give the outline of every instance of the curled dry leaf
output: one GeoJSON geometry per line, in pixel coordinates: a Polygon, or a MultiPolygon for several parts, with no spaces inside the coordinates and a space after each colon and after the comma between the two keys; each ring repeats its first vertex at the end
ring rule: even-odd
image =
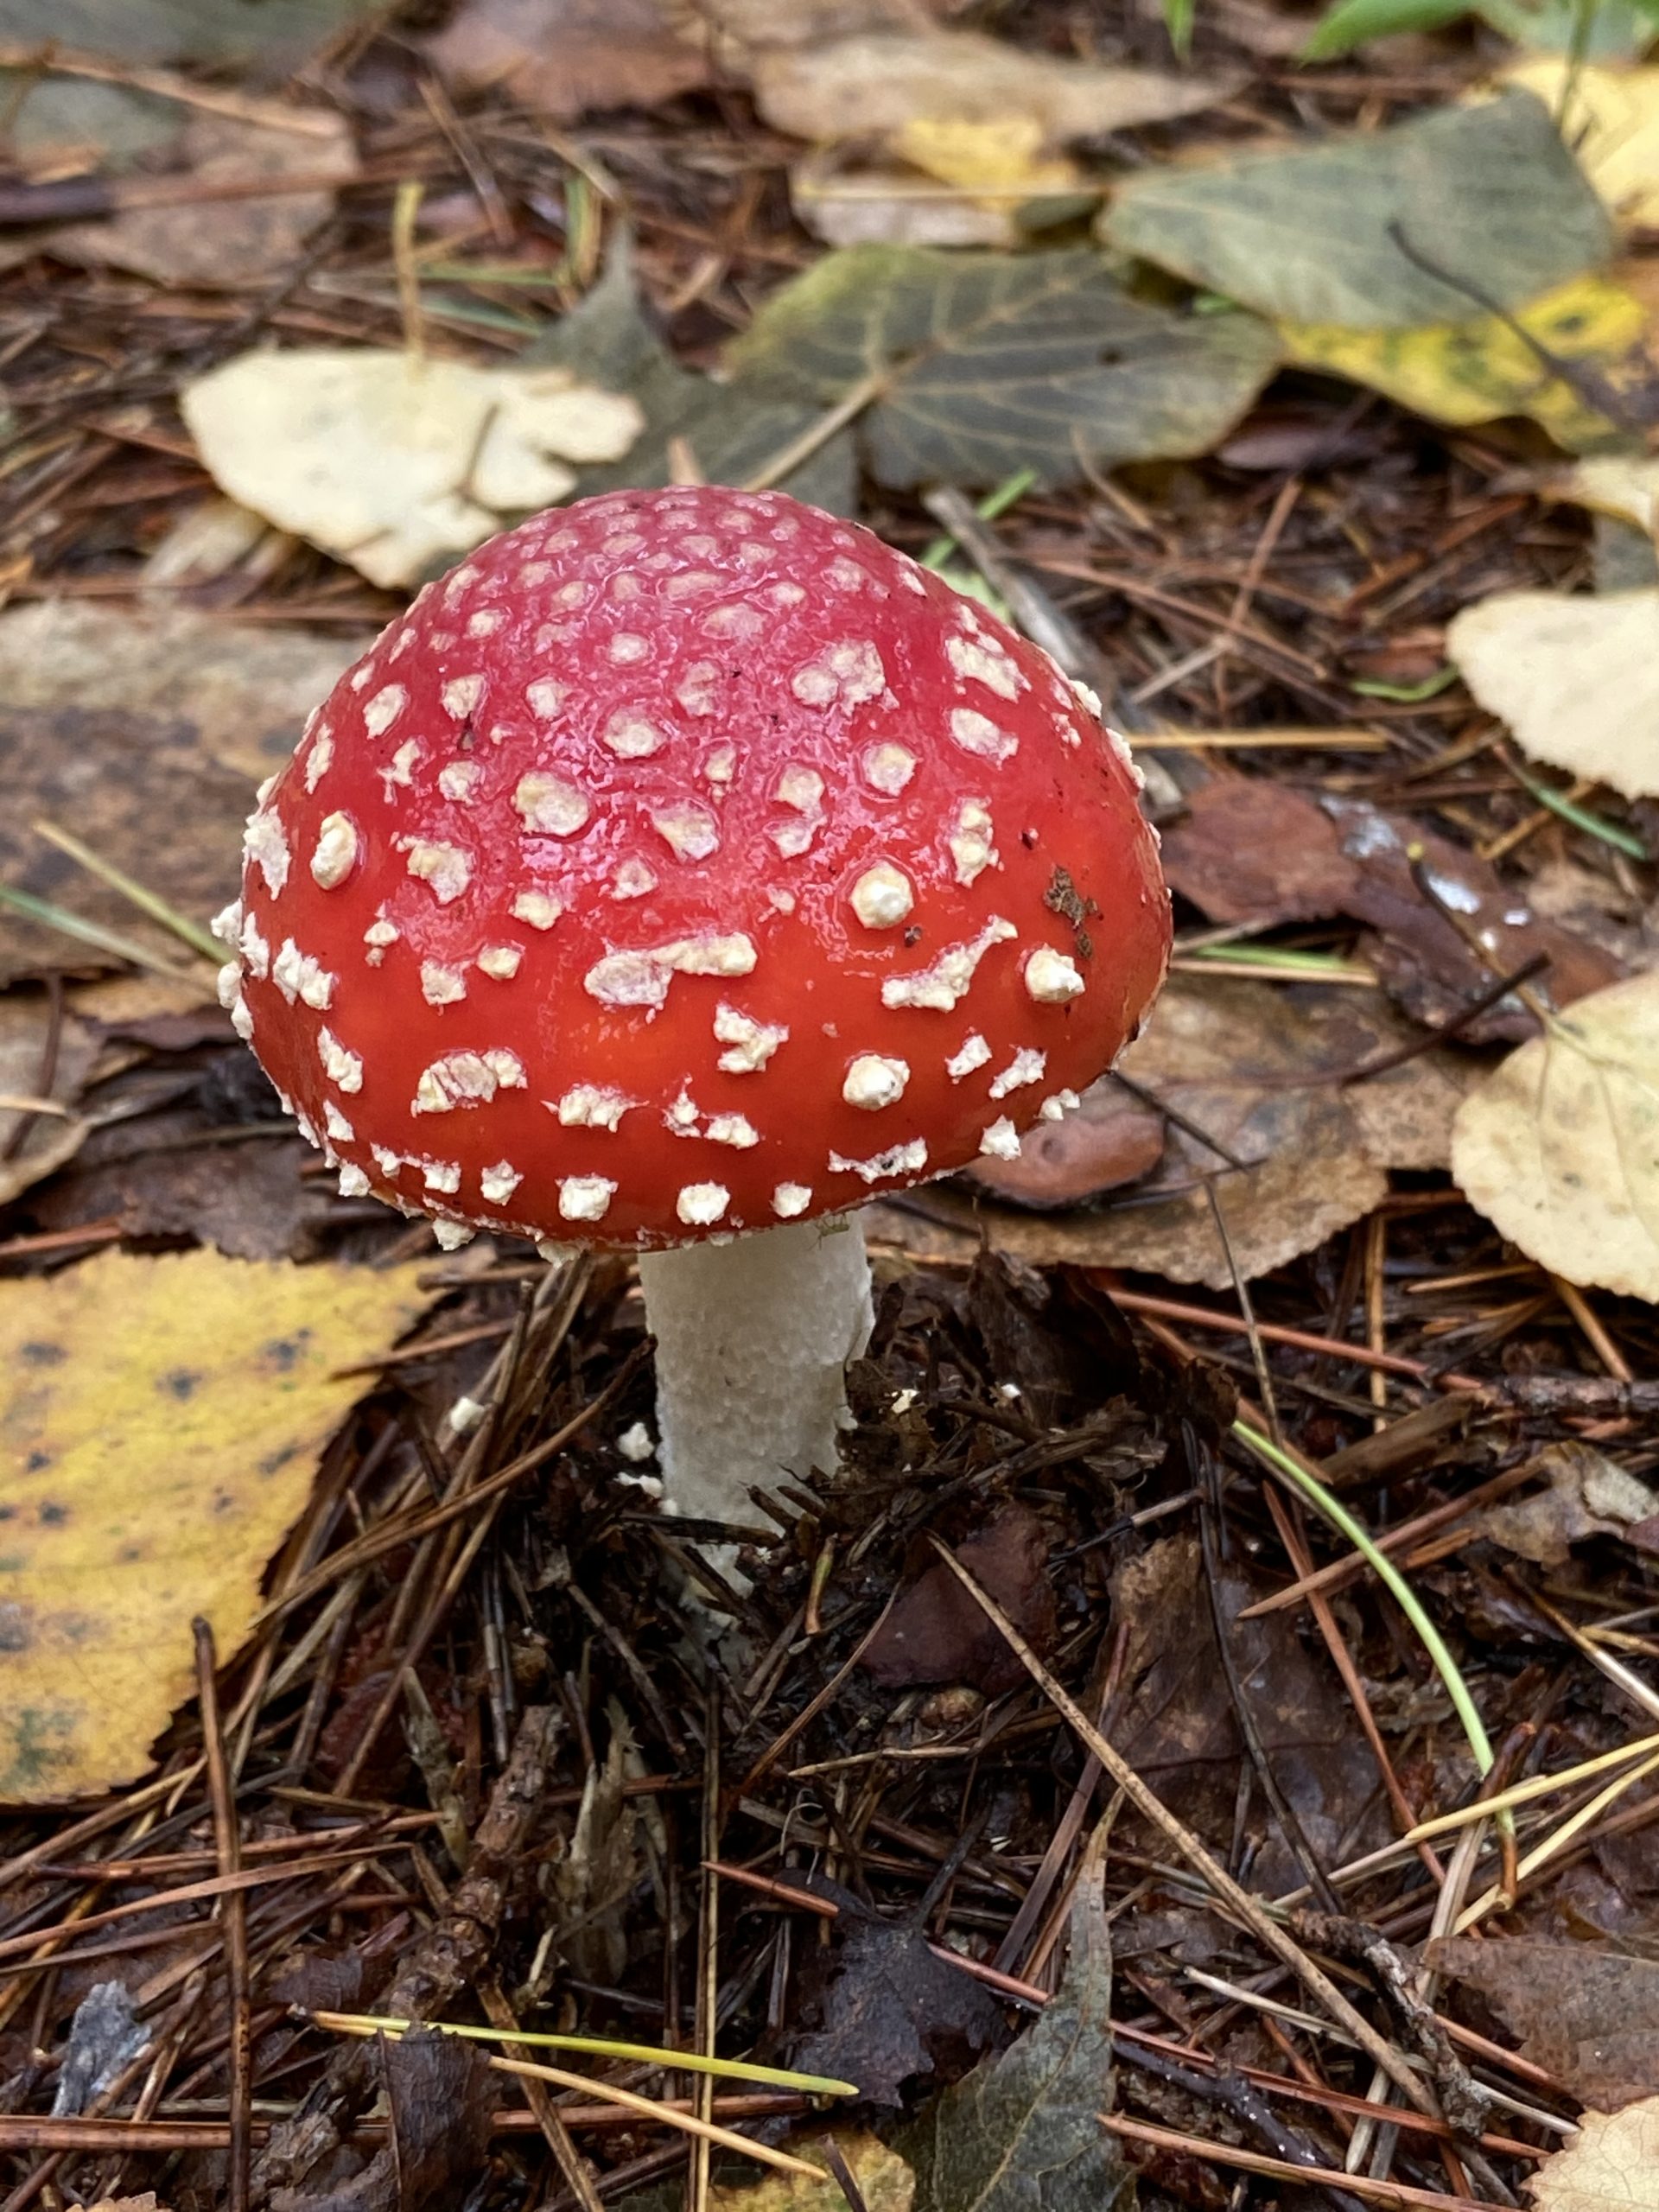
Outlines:
{"type": "Polygon", "coordinates": [[[362,1387],[333,1372],[383,1350],[423,1304],[410,1267],[392,1272],[236,1263],[207,1251],[149,1259],[109,1252],[53,1279],[0,1283],[0,1366],[14,1383],[0,1410],[0,1455],[8,1469],[6,1544],[0,1570],[0,1802],[53,1802],[113,1787],[144,1771],[151,1743],[194,1683],[192,1618],[207,1616],[228,1661],[257,1607],[261,1573],[308,1496],[320,1448],[362,1387]]]}
{"type": "Polygon", "coordinates": [[[1194,113],[1229,96],[1234,86],[1186,75],[1090,63],[1025,50],[976,32],[870,32],[821,43],[763,50],[753,60],[753,90],[761,117],[774,128],[816,143],[898,132],[918,119],[984,124],[1027,117],[1039,126],[1043,143],[1053,144],[1194,113]]]}
{"type": "Polygon", "coordinates": [[[1447,650],[1480,704],[1505,721],[1528,756],[1635,798],[1659,796],[1659,586],[1581,597],[1533,590],[1501,592],[1462,611],[1447,628],[1447,650]]]}
{"type": "Polygon", "coordinates": [[[633,399],[581,384],[559,367],[480,369],[459,362],[368,348],[245,353],[184,388],[180,404],[206,467],[231,497],[353,565],[385,588],[413,582],[435,563],[469,550],[497,530],[505,512],[543,507],[569,496],[578,480],[569,462],[613,461],[627,451],[645,422],[633,399]]]}
{"type": "Polygon", "coordinates": [[[1538,2212],[1639,2212],[1659,2202],[1659,2096],[1649,2096],[1611,2115],[1586,2110],[1574,2140],[1547,2159],[1524,2184],[1538,2212]]]}
{"type": "Polygon", "coordinates": [[[591,111],[617,106],[650,107],[709,82],[711,61],[706,30],[661,0],[467,0],[442,31],[426,43],[439,67],[467,87],[499,87],[518,104],[563,122],[591,111]]]}
{"type": "Polygon", "coordinates": [[[1649,1527],[1659,1532],[1659,1494],[1595,1446],[1572,1439],[1544,1448],[1534,1464],[1534,1471],[1548,1479],[1550,1487],[1541,1495],[1489,1507],[1478,1521],[1479,1531],[1508,1549],[1545,1567],[1566,1565],[1573,1544],[1599,1534],[1624,1537],[1646,1549],[1659,1548],[1659,1543],[1644,1541],[1649,1527]]]}
{"type": "Polygon", "coordinates": [[[1544,1034],[1519,1047],[1462,1103],[1452,1127],[1452,1172],[1471,1203],[1528,1255],[1568,1281],[1659,1302],[1659,974],[1647,973],[1598,991],[1551,1020],[1544,1034]]]}

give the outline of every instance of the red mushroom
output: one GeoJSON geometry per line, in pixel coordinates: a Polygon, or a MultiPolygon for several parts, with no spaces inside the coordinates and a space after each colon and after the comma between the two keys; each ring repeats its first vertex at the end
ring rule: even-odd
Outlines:
{"type": "Polygon", "coordinates": [[[875,536],[784,497],[700,487],[613,493],[542,515],[487,543],[422,594],[334,689],[251,820],[226,990],[237,1023],[305,1130],[341,1166],[341,1188],[435,1216],[441,1242],[461,1243],[475,1225],[637,1251],[658,1356],[664,1472],[671,1501],[694,1513],[746,1510],[747,1484],[832,1464],[843,1364],[869,1326],[860,1202],[1017,1147],[1022,1128],[1061,1113],[1131,1036],[1162,980],[1169,907],[1127,751],[1041,652],[875,536]]]}

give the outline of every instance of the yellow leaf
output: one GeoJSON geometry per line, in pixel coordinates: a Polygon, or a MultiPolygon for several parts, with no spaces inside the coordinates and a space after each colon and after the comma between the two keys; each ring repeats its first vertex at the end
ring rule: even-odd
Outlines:
{"type": "Polygon", "coordinates": [[[988,121],[915,116],[893,134],[889,142],[892,150],[929,176],[983,198],[1004,203],[1075,190],[1080,174],[1069,159],[1044,157],[1046,131],[1036,116],[1014,115],[988,121]]]}
{"type": "Polygon", "coordinates": [[[1572,63],[1566,56],[1539,54],[1526,59],[1503,72],[1500,82],[1535,92],[1559,119],[1562,136],[1603,203],[1624,224],[1659,224],[1659,68],[1572,63]]]}
{"type": "Polygon", "coordinates": [[[1468,1200],[1527,1255],[1567,1281],[1659,1302],[1659,973],[1650,971],[1590,994],[1550,1020],[1547,1033],[1519,1047],[1461,1104],[1453,1123],[1451,1169],[1468,1200]]]}
{"type": "Polygon", "coordinates": [[[0,1801],[16,1802],[68,1798],[124,1783],[145,1770],[150,1743],[193,1688],[193,1617],[209,1618],[224,1657],[237,1649],[257,1606],[262,1571],[305,1503],[320,1449],[363,1386],[330,1372],[372,1356],[410,1324],[423,1305],[411,1268],[391,1271],[239,1262],[205,1251],[154,1258],[110,1252],[54,1278],[0,1282],[0,1801]]]}
{"type": "Polygon", "coordinates": [[[1504,721],[1528,756],[1636,798],[1659,796],[1659,587],[1647,586],[1627,591],[1580,595],[1529,590],[1497,593],[1460,611],[1446,630],[1446,651],[1480,705],[1504,721]]]}
{"type": "Polygon", "coordinates": [[[1546,353],[1623,387],[1646,372],[1647,308],[1633,294],[1600,276],[1585,276],[1555,288],[1507,319],[1489,315],[1459,322],[1398,328],[1359,328],[1337,325],[1281,322],[1277,326],[1291,361],[1370,386],[1419,413],[1440,422],[1469,426],[1510,415],[1530,416],[1568,451],[1605,442],[1618,428],[1586,392],[1567,383],[1513,326],[1530,334],[1546,353]]]}
{"type": "MultiPolygon", "coordinates": [[[[826,2170],[820,2182],[793,2174],[772,2173],[752,2186],[713,2187],[709,2192],[711,2212],[846,2212],[847,2198],[839,2184],[826,2170]]],[[[869,2212],[911,2212],[916,2177],[907,2163],[874,2136],[862,2131],[836,2132],[833,2138],[856,2182],[869,2212]]],[[[822,2139],[794,2142],[790,2148],[815,2164],[823,2158],[822,2139]]]]}
{"type": "Polygon", "coordinates": [[[1579,2133],[1564,2147],[1548,2158],[1523,2185],[1540,2212],[1637,2212],[1659,2204],[1659,2095],[1641,2100],[1611,2115],[1588,2110],[1582,2115],[1579,2133]]]}

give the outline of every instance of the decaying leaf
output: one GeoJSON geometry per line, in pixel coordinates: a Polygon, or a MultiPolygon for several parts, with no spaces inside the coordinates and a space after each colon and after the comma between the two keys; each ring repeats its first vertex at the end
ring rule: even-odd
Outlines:
{"type": "Polygon", "coordinates": [[[469,88],[499,87],[518,104],[563,122],[591,111],[620,106],[649,107],[706,84],[710,75],[709,41],[704,27],[659,0],[467,0],[442,31],[428,41],[428,50],[442,71],[469,88]]]}
{"type": "Polygon", "coordinates": [[[1495,1944],[1459,1937],[1437,1940],[1427,1949],[1431,1966],[1484,1998],[1510,2032],[1522,2037],[1522,2055],[1560,2076],[1579,2099],[1607,2113],[1654,2094],[1654,2051],[1659,2045],[1659,1962],[1580,1942],[1560,1942],[1516,1937],[1495,1944]]]}
{"type": "Polygon", "coordinates": [[[984,483],[1027,467],[1050,482],[1070,480],[1089,465],[1205,452],[1237,419],[1275,365],[1277,342],[1264,324],[1249,315],[1189,316],[1133,301],[1094,251],[1076,249],[1020,256],[873,245],[831,253],[771,298],[728,355],[733,367],[757,386],[828,404],[863,384],[872,393],[858,429],[872,473],[893,486],[931,480],[984,483]]]}
{"type": "Polygon", "coordinates": [[[868,2102],[894,2107],[902,2105],[906,2083],[970,2059],[997,2039],[999,2011],[984,1987],[935,1957],[920,1926],[881,1919],[855,1895],[817,1876],[804,1884],[839,1904],[833,1948],[808,1964],[798,2017],[791,2024],[790,2065],[855,2082],[868,2102]]]}
{"type": "Polygon", "coordinates": [[[1453,1126],[1451,1169],[1469,1201],[1528,1255],[1569,1281],[1659,1302],[1659,974],[1647,972],[1595,993],[1551,1020],[1545,1033],[1518,1048],[1462,1103],[1453,1126]]]}
{"type": "MultiPolygon", "coordinates": [[[[830,2139],[816,2136],[791,2139],[790,2152],[814,2164],[824,2163],[824,2142],[832,2141],[860,2193],[866,2212],[911,2212],[915,2194],[915,2176],[907,2163],[868,2131],[836,2129],[830,2139]]],[[[846,2212],[849,2199],[827,2165],[822,2179],[775,2171],[746,2186],[711,2185],[708,2196],[712,2212],[846,2212]]]]}
{"type": "Polygon", "coordinates": [[[1659,795],[1659,586],[1582,596],[1532,590],[1501,592],[1462,610],[1447,627],[1446,648],[1478,701],[1507,723],[1528,756],[1638,798],[1659,795]]]}
{"type": "Polygon", "coordinates": [[[208,191],[218,180],[270,176],[272,196],[230,199],[213,207],[212,220],[204,221],[200,206],[133,207],[106,221],[63,226],[28,241],[30,251],[44,246],[66,259],[132,270],[167,284],[211,286],[269,283],[289,270],[301,247],[331,213],[334,194],[327,188],[293,191],[289,180],[324,175],[348,183],[359,169],[350,128],[345,118],[316,109],[303,114],[304,129],[199,111],[189,115],[177,148],[177,159],[208,191]]]}
{"type": "Polygon", "coordinates": [[[1039,125],[1043,143],[1052,145],[1197,112],[1228,97],[1233,86],[1187,75],[1083,62],[1028,50],[970,31],[893,31],[761,51],[753,60],[753,86],[760,114],[773,128],[813,142],[898,132],[918,118],[980,124],[1027,117],[1039,125]]]}
{"type": "Polygon", "coordinates": [[[1111,242],[1274,319],[1361,329],[1462,321],[1486,303],[1512,311],[1605,262],[1613,243],[1605,213],[1559,137],[1548,108],[1530,93],[1513,92],[1481,106],[1447,109],[1386,130],[1333,137],[1315,146],[1235,156],[1203,166],[1165,165],[1146,170],[1121,187],[1106,219],[1111,242]]]}
{"type": "Polygon", "coordinates": [[[185,387],[180,404],[205,466],[230,496],[349,563],[385,587],[414,582],[432,565],[469,550],[494,531],[506,512],[543,507],[569,495],[578,480],[568,464],[620,459],[637,437],[645,419],[632,398],[579,384],[563,368],[483,368],[394,351],[320,348],[244,354],[185,387]]]}
{"type": "Polygon", "coordinates": [[[941,2094],[899,2142],[916,2171],[916,2212],[1114,2212],[1134,2204],[1135,2182],[1114,2138],[1101,2126],[1100,2114],[1112,2101],[1111,1952],[1099,1866],[1091,1859],[1079,1874],[1071,1918],[1069,1961],[1060,1986],[1047,2006],[1005,2052],[985,2061],[941,2094]]]}
{"type": "MultiPolygon", "coordinates": [[[[1023,1677],[1020,1661],[943,1560],[931,1559],[916,1580],[900,1592],[862,1654],[861,1664],[874,1681],[887,1687],[969,1682],[995,1697],[1023,1677]]],[[[1031,1508],[1014,1501],[996,1511],[984,1527],[955,1548],[955,1557],[996,1600],[1040,1654],[1052,1644],[1056,1617],[1055,1598],[1048,1573],[1049,1539],[1039,1517],[1031,1508]]]]}
{"type": "Polygon", "coordinates": [[[0,1801],[54,1801],[111,1787],[144,1771],[150,1744],[193,1683],[192,1618],[207,1616],[228,1659],[257,1605],[260,1573],[308,1494],[319,1448],[362,1387],[333,1373],[384,1348],[421,1310],[412,1268],[390,1272],[247,1265],[201,1252],[150,1259],[108,1252],[56,1277],[0,1283],[0,1367],[12,1380],[0,1414],[8,1509],[0,1549],[0,1801]]]}
{"type": "Polygon", "coordinates": [[[1538,2212],[1639,2212],[1659,2201],[1659,2096],[1650,2095],[1611,2115],[1593,2109],[1581,2114],[1579,2134],[1567,2145],[1549,2157],[1523,2184],[1538,2212]]]}
{"type": "Polygon", "coordinates": [[[1342,1085],[1319,1077],[1381,1055],[1413,1035],[1379,994],[1331,986],[1274,987],[1249,981],[1178,975],[1166,986],[1143,1033],[1119,1064],[1153,1099],[1166,1103],[1248,1164],[1231,1172],[1219,1155],[1172,1125],[1153,1187],[1170,1192],[1103,1211],[1066,1210],[1030,1214],[938,1185],[903,1210],[877,1205],[876,1230],[919,1256],[969,1257],[984,1236],[995,1249],[1036,1264],[1123,1265],[1224,1289],[1233,1281],[1200,1179],[1214,1173],[1238,1268],[1248,1281],[1310,1249],[1369,1211],[1388,1191],[1387,1167],[1444,1165],[1452,1117],[1470,1077],[1465,1061],[1443,1047],[1365,1082],[1342,1085]]]}
{"type": "Polygon", "coordinates": [[[1535,1472],[1548,1478],[1548,1490],[1517,1502],[1505,1502],[1487,1508],[1478,1520],[1480,1532],[1506,1548],[1543,1566],[1560,1567],[1567,1563],[1572,1544],[1600,1534],[1630,1538],[1648,1523],[1659,1532],[1659,1494],[1598,1447],[1574,1439],[1546,1446],[1533,1464],[1535,1472]]]}
{"type": "Polygon", "coordinates": [[[1563,137],[1611,216],[1628,226],[1659,223],[1659,67],[1618,67],[1562,54],[1528,54],[1503,70],[1500,83],[1528,91],[1542,101],[1555,118],[1563,137]]]}
{"type": "Polygon", "coordinates": [[[102,0],[6,0],[5,25],[8,40],[49,50],[54,44],[139,63],[251,64],[266,74],[285,75],[296,69],[313,50],[378,4],[378,0],[124,0],[113,10],[102,0]]]}
{"type": "Polygon", "coordinates": [[[1646,419],[1652,370],[1646,346],[1649,315],[1643,302],[1621,284],[1597,274],[1576,276],[1503,315],[1483,315],[1410,327],[1380,328],[1283,320],[1275,326],[1291,361],[1369,386],[1431,420],[1469,425],[1510,416],[1530,417],[1568,452],[1605,443],[1634,417],[1646,419]]]}
{"type": "Polygon", "coordinates": [[[0,1205],[72,1159],[86,1137],[88,1124],[72,1109],[97,1053],[98,1041],[90,1027],[70,1013],[57,1020],[43,993],[11,992],[0,996],[0,1205]],[[44,1096],[64,1110],[31,1115],[11,1102],[44,1096]],[[48,1058],[52,1074],[43,1089],[48,1058]]]}
{"type": "MultiPolygon", "coordinates": [[[[1185,813],[1166,833],[1163,858],[1169,881],[1212,920],[1271,922],[1345,913],[1370,926],[1362,949],[1391,995],[1417,1020],[1439,1024],[1465,1007],[1493,976],[1441,908],[1450,909],[1478,936],[1500,972],[1512,971],[1539,954],[1550,963],[1539,988],[1558,1008],[1616,980],[1620,966],[1614,954],[1539,912],[1486,861],[1412,817],[1388,813],[1364,801],[1332,797],[1318,801],[1282,781],[1217,776],[1187,796],[1185,813]]],[[[1533,1032],[1532,1016],[1510,998],[1465,1025],[1459,1033],[1465,1042],[1521,1041],[1533,1032]]]]}

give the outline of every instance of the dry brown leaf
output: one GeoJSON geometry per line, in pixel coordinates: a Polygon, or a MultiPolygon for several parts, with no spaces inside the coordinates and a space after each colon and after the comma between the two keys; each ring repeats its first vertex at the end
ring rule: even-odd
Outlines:
{"type": "Polygon", "coordinates": [[[581,383],[563,366],[490,368],[378,348],[309,348],[241,354],[182,389],[179,404],[205,467],[232,498],[351,564],[383,588],[405,585],[494,533],[505,512],[541,508],[569,496],[578,480],[569,463],[618,461],[643,429],[645,416],[633,399],[581,383]]]}
{"type": "Polygon", "coordinates": [[[442,69],[467,88],[499,87],[518,102],[561,121],[574,120],[589,111],[620,106],[650,107],[708,83],[711,73],[707,29],[667,0],[467,0],[443,31],[428,41],[428,50],[442,69]]]}
{"type": "MultiPolygon", "coordinates": [[[[1446,630],[1447,652],[1480,704],[1505,721],[1528,756],[1636,798],[1659,796],[1659,586],[1581,597],[1541,591],[1503,591],[1461,611],[1446,630]]],[[[1611,496],[1603,477],[1602,496],[1611,496]]]]}
{"type": "Polygon", "coordinates": [[[98,1039],[86,1024],[69,1013],[54,1021],[50,1003],[43,993],[13,991],[0,997],[0,1205],[7,1203],[72,1158],[86,1136],[88,1123],[75,1113],[29,1115],[8,1102],[45,1096],[62,1106],[73,1105],[98,1053],[98,1039]],[[49,1044],[56,1066],[48,1090],[42,1091],[41,1079],[49,1044]],[[15,1152],[10,1147],[27,1122],[27,1129],[15,1152]]]}
{"type": "Polygon", "coordinates": [[[1659,1302],[1659,974],[1649,972],[1593,994],[1550,1020],[1547,1032],[1514,1052],[1459,1108],[1452,1135],[1452,1170],[1468,1199],[1526,1255],[1569,1281],[1659,1302]]]}
{"type": "Polygon", "coordinates": [[[774,128],[814,143],[898,132],[918,118],[986,124],[1026,116],[1039,125],[1043,144],[1053,144],[1194,113],[1229,96],[1231,86],[1194,77],[1076,61],[1020,49],[980,34],[964,31],[925,31],[915,34],[870,32],[810,47],[764,50],[753,60],[754,94],[762,117],[774,128]]]}
{"type": "Polygon", "coordinates": [[[1650,2096],[1611,2115],[1586,2110],[1574,2140],[1547,2159],[1524,2184],[1539,2212],[1647,2212],[1659,2202],[1659,2096],[1650,2096]]]}
{"type": "Polygon", "coordinates": [[[1659,1516],[1659,1495],[1595,1446],[1571,1440],[1545,1448],[1534,1463],[1535,1471],[1548,1478],[1548,1491],[1524,1500],[1491,1506],[1478,1520],[1480,1532],[1510,1550],[1543,1566],[1565,1566],[1573,1544],[1599,1534],[1630,1538],[1642,1524],[1659,1516]]]}
{"type": "Polygon", "coordinates": [[[1602,2112],[1613,2112],[1651,2094],[1655,2079],[1654,2054],[1659,2047],[1659,1962],[1579,1941],[1554,1942],[1517,1937],[1496,1942],[1464,1937],[1435,1940],[1427,1949],[1432,1967],[1482,1997],[1511,2033],[1522,2037],[1522,2056],[1560,2076],[1578,2099],[1602,2112]]]}
{"type": "Polygon", "coordinates": [[[1387,1167],[1444,1165],[1452,1119],[1468,1078],[1466,1061],[1442,1047],[1360,1084],[1306,1079],[1363,1064],[1413,1035],[1379,994],[1331,986],[1273,987],[1261,982],[1181,975],[1168,983],[1142,1035],[1120,1065],[1153,1098],[1167,1103],[1249,1164],[1234,1173],[1214,1153],[1172,1126],[1154,1183],[1179,1194],[1123,1205],[1110,1211],[1023,1213],[942,1185],[918,1193],[905,1208],[877,1208],[877,1232],[923,1256],[970,1256],[983,1231],[995,1249],[1033,1262],[1130,1266],[1223,1289],[1232,1281],[1200,1179],[1214,1172],[1240,1272],[1249,1280],[1310,1249],[1368,1212],[1388,1192],[1387,1167]]]}
{"type": "Polygon", "coordinates": [[[325,175],[348,183],[359,171],[351,131],[345,118],[318,110],[306,115],[307,130],[284,129],[201,111],[191,112],[179,149],[180,162],[207,188],[219,179],[269,175],[278,188],[269,199],[234,199],[209,204],[131,208],[106,221],[66,226],[30,241],[68,259],[131,270],[165,283],[207,287],[268,283],[289,270],[302,246],[333,210],[332,190],[290,191],[285,181],[303,175],[325,175]]]}

